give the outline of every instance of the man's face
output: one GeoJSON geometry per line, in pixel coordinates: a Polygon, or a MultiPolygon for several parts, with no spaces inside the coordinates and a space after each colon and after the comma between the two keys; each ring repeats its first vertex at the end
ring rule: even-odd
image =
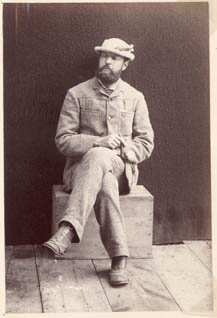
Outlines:
{"type": "Polygon", "coordinates": [[[123,70],[124,71],[127,67],[129,62],[127,61],[122,57],[118,55],[112,53],[106,52],[101,52],[99,59],[98,67],[96,71],[96,75],[103,83],[108,85],[113,83],[117,81],[119,78],[123,70]]]}

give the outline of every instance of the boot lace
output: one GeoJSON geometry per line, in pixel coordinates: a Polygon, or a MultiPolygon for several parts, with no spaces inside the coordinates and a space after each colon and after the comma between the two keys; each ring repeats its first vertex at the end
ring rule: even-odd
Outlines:
{"type": "Polygon", "coordinates": [[[58,242],[62,240],[62,238],[71,230],[67,227],[63,226],[62,225],[56,234],[56,235],[55,237],[58,242]]]}

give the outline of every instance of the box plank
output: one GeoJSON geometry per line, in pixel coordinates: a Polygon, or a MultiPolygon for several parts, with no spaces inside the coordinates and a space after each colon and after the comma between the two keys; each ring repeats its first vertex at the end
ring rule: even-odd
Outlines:
{"type": "Polygon", "coordinates": [[[154,267],[159,276],[183,311],[199,312],[203,311],[205,312],[212,311],[213,307],[212,296],[213,291],[212,288],[212,276],[210,272],[200,261],[196,255],[191,252],[185,244],[181,245],[153,246],[154,267]]]}
{"type": "MultiPolygon", "coordinates": [[[[136,186],[131,191],[129,195],[120,195],[120,205],[125,217],[126,228],[130,255],[131,258],[151,258],[152,240],[153,218],[153,196],[142,186],[136,186]]],[[[101,241],[99,233],[99,226],[95,217],[94,211],[92,211],[88,219],[81,242],[73,244],[64,255],[59,258],[64,259],[87,259],[108,258],[108,255],[101,241]]],[[[57,224],[63,214],[69,195],[62,191],[62,185],[53,185],[53,205],[52,228],[53,234],[57,229],[57,224]]]]}
{"type": "Polygon", "coordinates": [[[194,254],[198,256],[198,257],[211,272],[212,272],[212,251],[211,246],[204,241],[184,241],[184,242],[187,246],[194,254]]]}
{"type": "Polygon", "coordinates": [[[111,262],[107,260],[93,260],[104,289],[114,312],[137,311],[158,311],[162,310],[171,311],[178,311],[179,308],[154,271],[152,267],[152,260],[136,259],[128,259],[128,265],[129,281],[128,285],[121,287],[111,287],[108,281],[108,276],[111,262]]]}
{"type": "Polygon", "coordinates": [[[15,246],[13,249],[13,253],[10,260],[6,277],[6,313],[38,313],[42,312],[38,281],[35,261],[33,247],[28,245],[29,246],[15,246]]]}
{"type": "Polygon", "coordinates": [[[91,260],[58,260],[45,254],[43,250],[40,246],[36,246],[36,259],[40,282],[40,288],[42,299],[44,312],[56,312],[54,313],[63,312],[109,312],[111,309],[105,296],[105,294],[100,283],[91,260]]]}

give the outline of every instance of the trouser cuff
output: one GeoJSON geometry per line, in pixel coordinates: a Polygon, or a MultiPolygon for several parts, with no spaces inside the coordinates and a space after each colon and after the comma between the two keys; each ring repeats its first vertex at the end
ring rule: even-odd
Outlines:
{"type": "Polygon", "coordinates": [[[83,234],[83,230],[80,224],[75,219],[71,217],[66,215],[66,216],[63,217],[58,223],[58,228],[62,222],[67,222],[71,224],[74,230],[75,234],[75,236],[73,238],[72,243],[79,243],[81,240],[83,234]]]}
{"type": "Polygon", "coordinates": [[[115,257],[124,256],[129,257],[129,250],[127,249],[116,249],[118,250],[108,251],[107,251],[110,257],[111,258],[115,257]]]}

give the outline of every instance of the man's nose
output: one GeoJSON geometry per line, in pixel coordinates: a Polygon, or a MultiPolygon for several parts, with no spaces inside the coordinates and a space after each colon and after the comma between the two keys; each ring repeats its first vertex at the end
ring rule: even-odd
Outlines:
{"type": "Polygon", "coordinates": [[[111,57],[107,57],[106,60],[106,64],[111,64],[112,60],[112,58],[111,57]]]}

